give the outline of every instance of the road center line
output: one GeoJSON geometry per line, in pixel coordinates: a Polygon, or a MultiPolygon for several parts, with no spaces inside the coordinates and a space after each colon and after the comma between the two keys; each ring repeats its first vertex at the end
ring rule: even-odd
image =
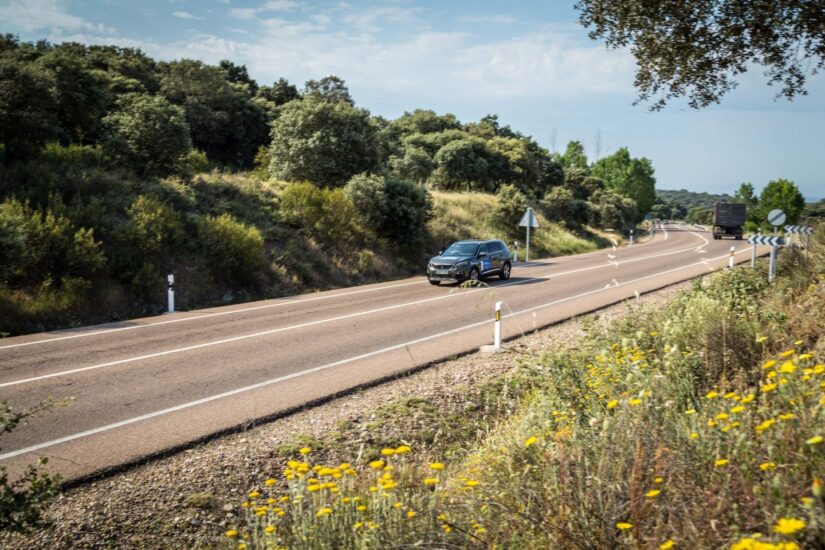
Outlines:
{"type": "MultiPolygon", "coordinates": [[[[465,292],[442,295],[420,300],[393,305],[299,324],[243,335],[142,355],[107,362],[8,382],[0,383],[0,388],[8,387],[110,367],[214,346],[305,328],[398,309],[446,299],[465,296],[479,292],[526,284],[543,279],[547,276],[560,276],[607,267],[604,265],[599,265],[569,271],[561,273],[543,273],[534,277],[508,283],[500,284],[493,287],[485,287],[469,290],[465,292]]],[[[683,252],[696,249],[692,247],[671,252],[628,260],[620,263],[630,263],[683,252]]]]}
{"type": "MultiPolygon", "coordinates": [[[[471,329],[490,323],[489,319],[431,335],[320,366],[254,384],[149,413],[28,447],[0,454],[0,460],[6,460],[27,453],[50,447],[146,420],[261,388],[356,361],[471,329]]],[[[730,257],[726,254],[717,257],[653,274],[605,288],[600,288],[584,292],[504,315],[504,318],[513,317],[615,288],[629,285],[652,278],[730,257]]],[[[735,254],[748,253],[747,248],[735,254]]]]}

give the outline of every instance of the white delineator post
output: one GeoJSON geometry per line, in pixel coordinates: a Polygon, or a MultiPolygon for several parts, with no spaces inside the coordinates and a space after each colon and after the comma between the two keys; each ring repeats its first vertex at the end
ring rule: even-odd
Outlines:
{"type": "Polygon", "coordinates": [[[173,287],[174,281],[174,275],[170,273],[167,277],[168,285],[168,313],[173,313],[175,310],[174,291],[173,287]]]}
{"type": "Polygon", "coordinates": [[[634,243],[634,231],[635,230],[631,229],[629,231],[629,243],[631,247],[634,243]]]}
{"type": "Polygon", "coordinates": [[[735,246],[731,246],[730,251],[728,266],[728,268],[733,268],[734,266],[734,262],[735,246]]]}
{"type": "Polygon", "coordinates": [[[495,305],[495,313],[494,336],[494,347],[499,350],[501,346],[501,314],[502,302],[498,301],[495,305]]]}
{"type": "Polygon", "coordinates": [[[526,230],[526,249],[525,263],[529,263],[529,258],[530,236],[530,226],[528,223],[526,230]]]}

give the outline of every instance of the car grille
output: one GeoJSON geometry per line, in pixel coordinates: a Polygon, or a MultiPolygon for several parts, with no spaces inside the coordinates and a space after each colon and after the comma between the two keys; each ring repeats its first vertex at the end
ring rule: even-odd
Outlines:
{"type": "Polygon", "coordinates": [[[450,264],[433,264],[433,268],[436,269],[441,270],[445,270],[449,269],[454,266],[450,264]]]}

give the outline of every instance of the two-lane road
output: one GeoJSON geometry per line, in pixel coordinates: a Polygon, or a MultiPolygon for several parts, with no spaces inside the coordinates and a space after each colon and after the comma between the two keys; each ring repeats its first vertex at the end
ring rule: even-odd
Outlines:
{"type": "Polygon", "coordinates": [[[17,409],[30,407],[45,399],[75,398],[71,404],[37,416],[0,441],[0,460],[15,473],[39,456],[50,456],[50,467],[69,479],[85,476],[270,416],[353,387],[486,344],[491,342],[493,303],[503,301],[505,338],[726,266],[731,245],[737,248],[736,262],[749,260],[751,247],[742,241],[713,241],[709,234],[693,228],[669,227],[644,244],[517,265],[510,281],[488,280],[480,289],[429,285],[423,277],[301,296],[170,315],[114,324],[0,340],[0,400],[7,400],[17,409]]]}

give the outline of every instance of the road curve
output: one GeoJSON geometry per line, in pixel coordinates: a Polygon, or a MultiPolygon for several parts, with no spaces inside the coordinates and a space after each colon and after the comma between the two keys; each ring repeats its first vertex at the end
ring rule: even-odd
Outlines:
{"type": "Polygon", "coordinates": [[[735,246],[737,263],[750,260],[751,246],[743,241],[714,241],[708,233],[698,228],[669,226],[643,244],[516,265],[510,281],[489,280],[480,289],[430,285],[422,277],[320,293],[161,316],[125,322],[0,340],[0,397],[19,410],[49,399],[73,399],[70,405],[39,414],[0,440],[0,461],[13,475],[39,456],[50,457],[49,468],[69,480],[81,478],[271,416],[354,387],[491,343],[493,303],[503,301],[503,336],[507,338],[727,266],[730,248],[735,246]]]}

